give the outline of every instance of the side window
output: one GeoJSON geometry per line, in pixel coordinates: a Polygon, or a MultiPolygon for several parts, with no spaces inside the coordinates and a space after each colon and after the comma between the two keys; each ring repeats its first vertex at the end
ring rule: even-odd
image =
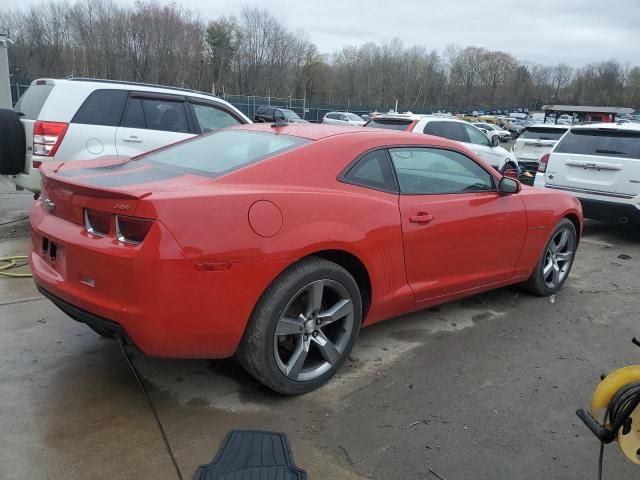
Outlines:
{"type": "Polygon", "coordinates": [[[394,177],[389,164],[386,151],[384,150],[376,150],[365,155],[342,177],[349,183],[381,190],[396,192],[397,190],[394,177]]]}
{"type": "Polygon", "coordinates": [[[199,125],[199,129],[201,133],[209,132],[228,127],[240,124],[241,122],[229,113],[212,105],[196,103],[192,103],[193,111],[199,125]]]}
{"type": "Polygon", "coordinates": [[[337,116],[336,114],[331,113],[327,114],[327,116],[328,119],[333,119],[335,120],[337,116]]]}
{"type": "Polygon", "coordinates": [[[156,99],[142,98],[143,110],[147,125],[147,129],[165,131],[185,133],[189,133],[189,129],[186,114],[184,102],[156,99]]]}
{"type": "Polygon", "coordinates": [[[428,122],[424,128],[423,133],[437,136],[460,142],[467,142],[467,138],[463,128],[463,124],[458,122],[438,121],[431,121],[433,122],[428,122]]]}
{"type": "Polygon", "coordinates": [[[73,118],[71,123],[107,126],[118,126],[120,122],[127,98],[128,94],[127,90],[96,90],[88,96],[73,118]]]}
{"type": "Polygon", "coordinates": [[[126,109],[122,124],[123,127],[144,129],[146,128],[146,124],[142,106],[142,101],[140,98],[130,97],[128,100],[126,109]]]}
{"type": "Polygon", "coordinates": [[[400,193],[411,194],[449,194],[488,191],[494,190],[493,177],[473,160],[458,152],[442,149],[417,147],[419,148],[394,148],[389,150],[400,188],[400,193]]]}
{"type": "Polygon", "coordinates": [[[340,120],[342,121],[346,121],[344,122],[348,121],[348,119],[346,115],[342,114],[340,116],[340,120]]]}
{"type": "Polygon", "coordinates": [[[469,142],[473,144],[481,145],[486,146],[490,146],[490,142],[487,136],[479,130],[472,126],[468,125],[463,125],[467,132],[469,138],[469,142]]]}

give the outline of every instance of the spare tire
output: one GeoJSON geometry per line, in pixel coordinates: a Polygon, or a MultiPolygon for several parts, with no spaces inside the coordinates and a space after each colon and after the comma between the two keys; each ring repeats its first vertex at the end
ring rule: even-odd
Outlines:
{"type": "Polygon", "coordinates": [[[0,109],[0,174],[5,175],[15,175],[23,171],[25,166],[26,145],[24,128],[19,116],[15,111],[7,109],[0,109]]]}

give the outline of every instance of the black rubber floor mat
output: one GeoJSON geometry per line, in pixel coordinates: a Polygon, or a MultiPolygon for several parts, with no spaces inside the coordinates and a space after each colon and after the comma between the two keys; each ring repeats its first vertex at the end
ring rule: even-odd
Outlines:
{"type": "Polygon", "coordinates": [[[194,475],[194,480],[307,480],[307,473],[294,464],[285,434],[270,432],[233,430],[228,434],[216,456],[210,464],[199,466],[194,475]]]}

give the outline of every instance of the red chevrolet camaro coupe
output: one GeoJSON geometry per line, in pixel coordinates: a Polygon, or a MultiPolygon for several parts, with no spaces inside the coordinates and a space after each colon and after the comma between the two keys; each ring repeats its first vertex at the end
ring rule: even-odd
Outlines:
{"type": "Polygon", "coordinates": [[[120,336],[150,356],[216,358],[235,356],[256,379],[283,394],[301,394],[327,382],[347,357],[362,327],[408,312],[510,284],[522,283],[536,294],[549,295],[560,289],[569,274],[582,228],[580,202],[565,193],[519,186],[517,180],[502,176],[460,144],[445,139],[403,132],[329,126],[260,124],[242,126],[204,135],[134,158],[46,164],[42,168],[42,195],[31,210],[32,240],[30,262],[38,289],[71,317],[85,323],[104,336],[120,336]]]}

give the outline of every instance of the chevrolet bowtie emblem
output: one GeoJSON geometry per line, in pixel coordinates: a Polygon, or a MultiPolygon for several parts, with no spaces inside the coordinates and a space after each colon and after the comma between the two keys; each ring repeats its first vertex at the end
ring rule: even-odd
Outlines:
{"type": "Polygon", "coordinates": [[[44,205],[46,209],[49,213],[53,213],[53,212],[55,209],[55,203],[48,198],[47,197],[44,201],[44,205]]]}

